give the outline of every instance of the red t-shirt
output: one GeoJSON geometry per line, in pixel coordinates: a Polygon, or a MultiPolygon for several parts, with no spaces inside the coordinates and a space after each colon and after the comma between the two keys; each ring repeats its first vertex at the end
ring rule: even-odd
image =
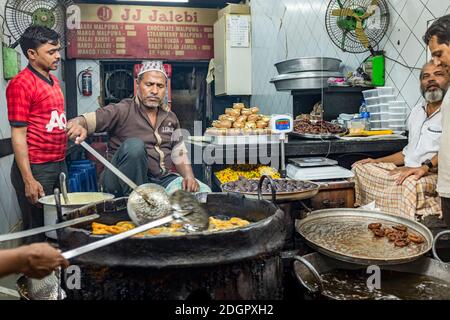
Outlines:
{"type": "Polygon", "coordinates": [[[6,91],[9,124],[14,127],[27,126],[27,137],[29,161],[34,164],[63,161],[65,158],[67,139],[64,129],[67,121],[64,109],[64,98],[57,78],[50,74],[51,81],[34,70],[30,65],[12,79],[8,85],[6,91]]]}

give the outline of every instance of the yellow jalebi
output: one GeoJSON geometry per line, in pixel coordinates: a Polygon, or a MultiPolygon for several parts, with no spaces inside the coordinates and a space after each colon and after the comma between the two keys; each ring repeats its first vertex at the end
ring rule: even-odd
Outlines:
{"type": "Polygon", "coordinates": [[[209,225],[208,230],[212,231],[213,230],[223,230],[236,228],[245,226],[249,224],[251,222],[235,217],[230,218],[232,219],[226,220],[217,219],[213,217],[209,217],[209,225]]]}
{"type": "MultiPolygon", "coordinates": [[[[92,234],[97,235],[109,235],[121,233],[127,231],[136,227],[131,221],[122,221],[114,225],[107,225],[95,222],[92,223],[92,234]]],[[[162,227],[154,228],[136,235],[138,237],[142,237],[148,235],[171,234],[183,234],[178,231],[184,226],[179,223],[173,223],[168,227],[162,227]]]]}
{"type": "MultiPolygon", "coordinates": [[[[107,225],[95,222],[92,223],[92,235],[111,235],[121,233],[127,231],[136,227],[131,221],[121,221],[114,225],[107,225]]],[[[249,221],[234,217],[228,220],[223,220],[210,217],[209,220],[209,231],[217,230],[223,230],[241,227],[249,224],[249,221]]],[[[180,223],[171,223],[171,225],[167,227],[160,227],[154,228],[144,232],[135,235],[135,237],[139,237],[152,236],[164,234],[177,235],[181,235],[184,233],[180,231],[184,225],[180,223]]]]}
{"type": "Polygon", "coordinates": [[[221,184],[238,180],[241,176],[247,179],[259,179],[263,175],[268,175],[275,179],[280,179],[280,174],[276,170],[272,168],[267,166],[249,165],[237,165],[239,166],[229,167],[215,173],[221,184]]]}

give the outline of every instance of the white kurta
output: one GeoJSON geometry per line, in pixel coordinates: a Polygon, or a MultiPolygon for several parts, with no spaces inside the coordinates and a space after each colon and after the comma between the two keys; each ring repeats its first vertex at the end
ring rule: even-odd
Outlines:
{"type": "Polygon", "coordinates": [[[441,105],[442,119],[442,129],[441,144],[439,153],[438,164],[438,176],[437,191],[441,197],[450,198],[450,91],[449,89],[441,105]]]}
{"type": "Polygon", "coordinates": [[[430,160],[438,153],[440,146],[440,142],[442,131],[442,113],[440,108],[428,117],[426,110],[426,103],[420,103],[411,112],[407,121],[407,127],[409,132],[408,141],[408,145],[403,150],[405,166],[410,167],[420,167],[425,160],[430,160]]]}

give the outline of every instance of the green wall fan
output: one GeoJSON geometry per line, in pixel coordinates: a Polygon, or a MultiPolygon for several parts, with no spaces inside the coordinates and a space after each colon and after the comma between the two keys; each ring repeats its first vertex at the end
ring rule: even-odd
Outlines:
{"type": "Polygon", "coordinates": [[[386,0],[331,0],[327,8],[325,19],[326,27],[329,36],[333,43],[343,51],[353,53],[362,53],[368,51],[372,54],[365,62],[367,67],[370,71],[373,85],[377,86],[381,86],[385,85],[384,70],[385,59],[383,50],[375,50],[387,31],[389,23],[389,10],[386,0]]]}

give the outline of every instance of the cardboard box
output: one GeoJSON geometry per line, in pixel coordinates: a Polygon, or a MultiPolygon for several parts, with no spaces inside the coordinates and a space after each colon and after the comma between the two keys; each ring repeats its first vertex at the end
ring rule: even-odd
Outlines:
{"type": "Polygon", "coordinates": [[[219,19],[226,14],[250,14],[250,6],[243,4],[228,4],[226,7],[218,11],[218,17],[219,19]]]}

